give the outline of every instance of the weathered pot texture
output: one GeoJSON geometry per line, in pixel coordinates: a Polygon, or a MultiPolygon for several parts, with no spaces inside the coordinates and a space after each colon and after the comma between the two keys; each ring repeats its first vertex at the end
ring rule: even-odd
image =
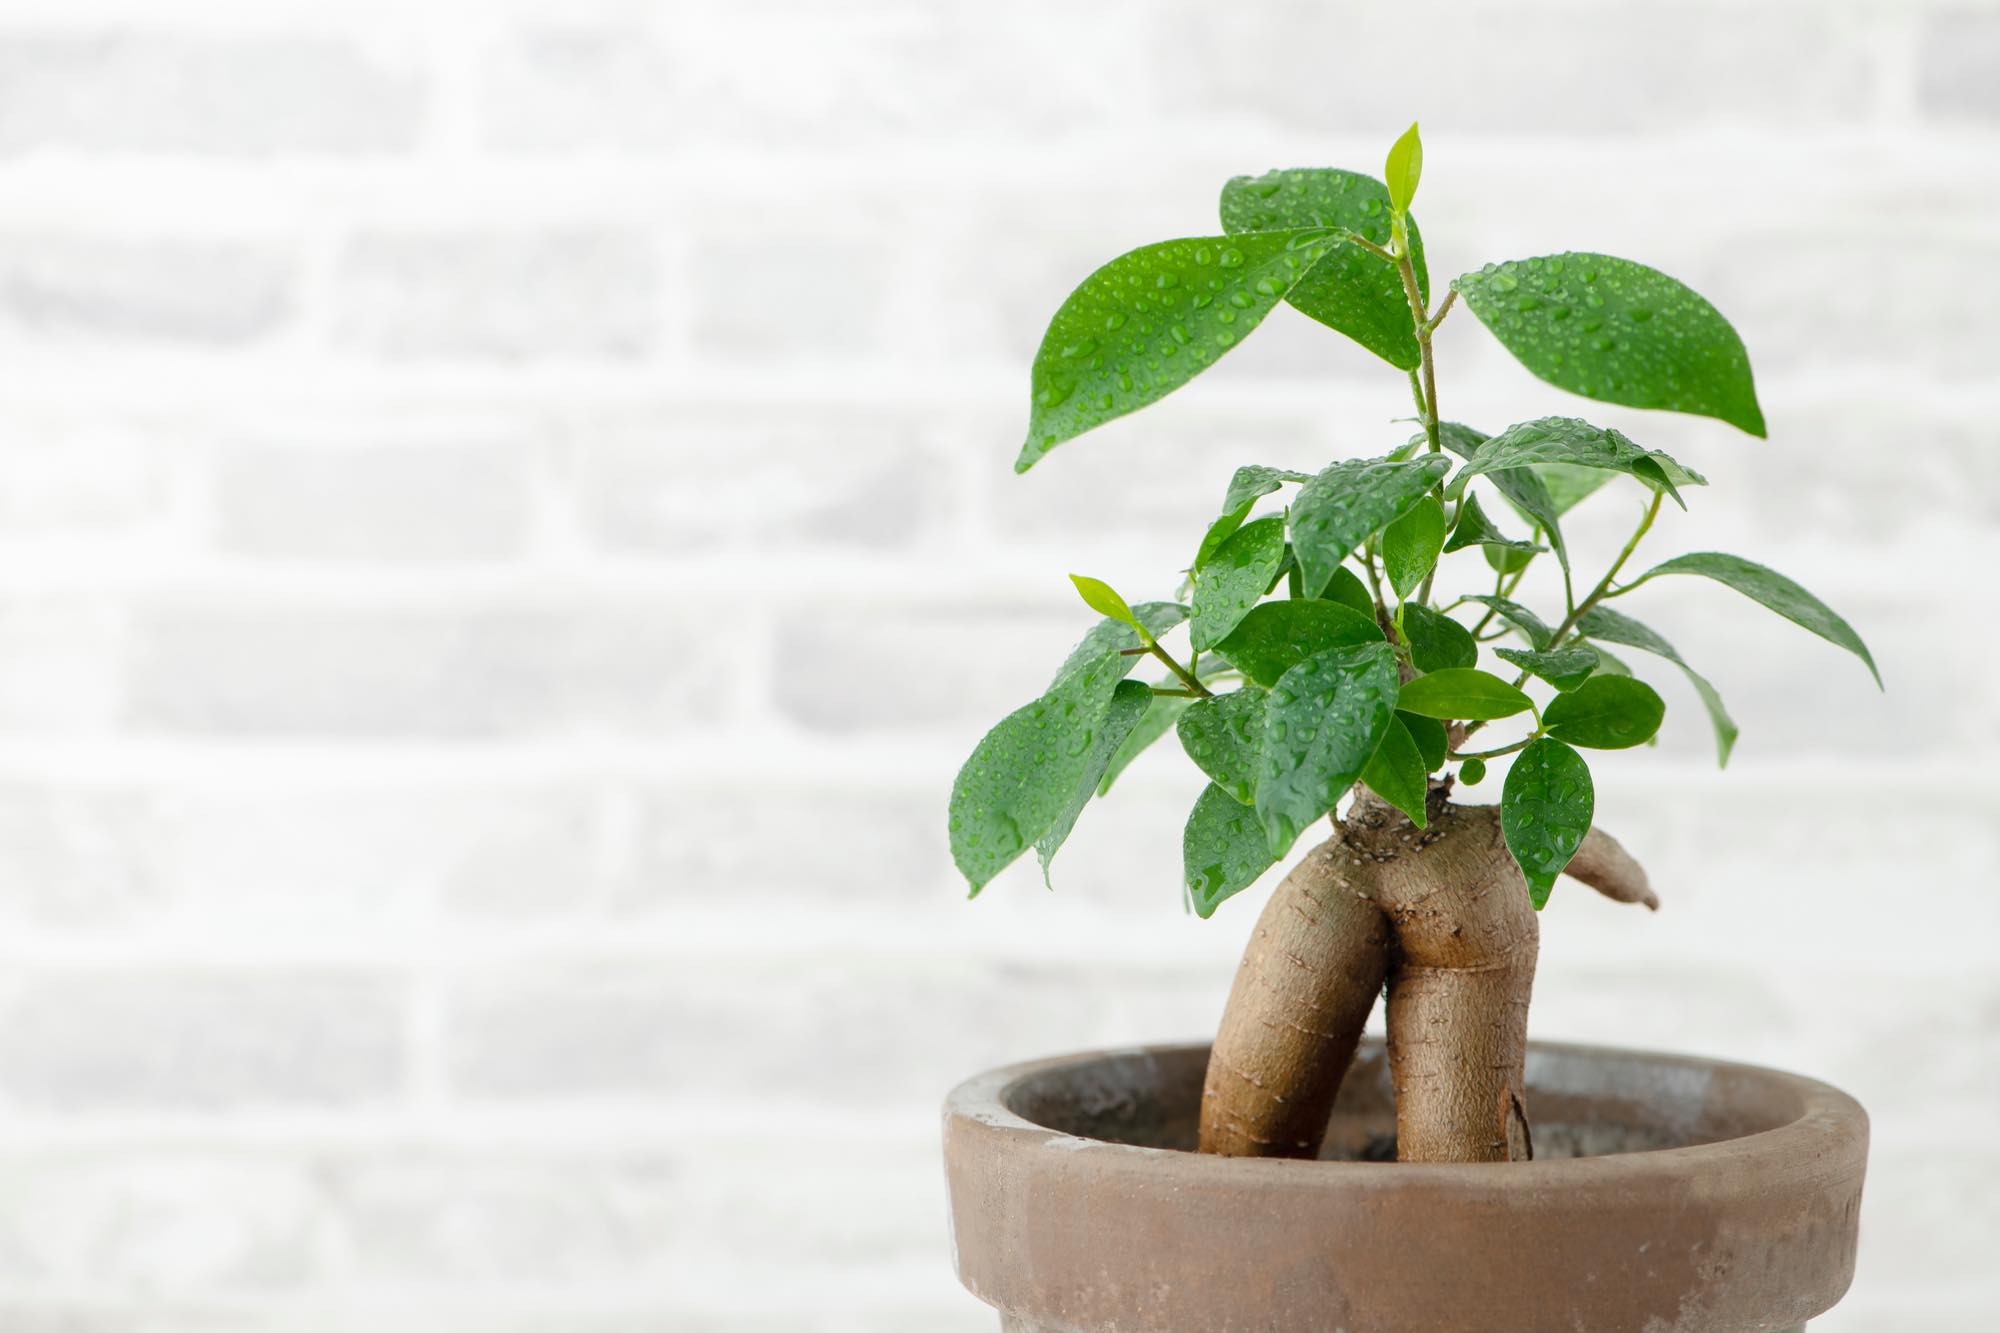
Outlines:
{"type": "Polygon", "coordinates": [[[1824,1083],[1752,1066],[1610,1049],[1532,1043],[1526,1069],[1537,1159],[1495,1164],[1393,1164],[1393,1105],[1382,1044],[1365,1042],[1341,1090],[1320,1161],[1232,1158],[1192,1153],[1208,1048],[1190,1045],[1069,1056],[997,1070],[959,1086],[945,1104],[944,1142],[957,1275],[1015,1333],[1512,1333],[1739,1333],[1796,1329],[1837,1302],[1852,1280],[1868,1121],[1855,1100],[1824,1083]]]}

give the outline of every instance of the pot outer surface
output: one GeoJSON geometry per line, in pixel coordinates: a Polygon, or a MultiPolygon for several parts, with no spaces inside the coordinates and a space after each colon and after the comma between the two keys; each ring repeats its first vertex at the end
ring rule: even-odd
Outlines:
{"type": "Polygon", "coordinates": [[[1531,1042],[1526,1075],[1537,1160],[1502,1164],[1393,1164],[1393,1101],[1381,1041],[1365,1041],[1341,1089],[1320,1161],[1226,1158],[1193,1153],[1208,1047],[1193,1044],[1062,1057],[994,1071],[959,1086],[945,1104],[944,1139],[955,1262],[960,1281],[1018,1333],[1573,1333],[1737,1333],[1794,1330],[1838,1302],[1852,1280],[1867,1143],[1867,1116],[1852,1098],[1820,1082],[1753,1066],[1609,1049],[1531,1042]]]}

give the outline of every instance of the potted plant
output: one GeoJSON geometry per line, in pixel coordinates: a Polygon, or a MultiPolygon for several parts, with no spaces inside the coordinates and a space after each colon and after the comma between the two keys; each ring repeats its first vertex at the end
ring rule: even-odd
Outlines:
{"type": "Polygon", "coordinates": [[[1141,750],[1171,731],[1209,780],[1182,829],[1187,902],[1205,918],[1331,820],[1263,906],[1212,1045],[1063,1057],[977,1077],[951,1095],[944,1133],[960,1279],[1018,1330],[1726,1330],[1795,1328],[1836,1302],[1851,1277],[1867,1132],[1861,1108],[1823,1083],[1739,1065],[1527,1042],[1540,912],[1563,873],[1621,902],[1658,906],[1640,864],[1594,822],[1589,750],[1642,746],[1658,732],[1665,704],[1621,654],[1665,659],[1694,685],[1725,763],[1738,732],[1715,689],[1635,612],[1656,580],[1701,577],[1735,590],[1876,667],[1851,626],[1792,579],[1738,556],[1696,552],[1648,565],[1634,557],[1657,517],[1704,478],[1670,456],[1573,416],[1544,416],[1490,434],[1442,417],[1432,333],[1460,303],[1532,374],[1571,393],[1609,403],[1706,415],[1761,438],[1766,428],[1742,340],[1711,304],[1666,274],[1622,258],[1571,252],[1485,265],[1434,293],[1410,205],[1422,172],[1416,126],[1388,154],[1384,181],[1341,170],[1289,170],[1231,180],[1221,192],[1222,233],[1143,246],[1092,273],[1056,312],[1033,364],[1031,417],[1017,471],[1096,426],[1160,399],[1226,354],[1282,303],[1355,340],[1408,377],[1419,427],[1399,449],[1303,474],[1251,463],[1237,468],[1172,600],[1131,603],[1100,580],[1072,576],[1098,621],[1039,694],[980,740],[950,795],[950,846],[974,894],[1032,847],[1045,872],[1082,811],[1141,750]],[[1578,502],[1623,492],[1644,502],[1630,539],[1596,572],[1565,542],[1562,518],[1578,502]],[[1385,992],[1387,1043],[1362,1042],[1364,1020],[1385,992]],[[1547,572],[1548,601],[1530,606],[1529,572],[1547,572]]]}

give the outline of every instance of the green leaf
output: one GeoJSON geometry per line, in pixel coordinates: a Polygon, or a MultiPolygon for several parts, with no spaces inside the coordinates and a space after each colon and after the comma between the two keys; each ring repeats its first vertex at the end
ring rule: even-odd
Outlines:
{"type": "Polygon", "coordinates": [[[1099,614],[1139,631],[1143,642],[1150,637],[1123,597],[1106,583],[1097,579],[1072,573],[1069,577],[1084,602],[1099,614]]]}
{"type": "Polygon", "coordinates": [[[1587,646],[1568,644],[1560,648],[1546,652],[1503,648],[1495,650],[1497,656],[1527,671],[1564,692],[1575,690],[1585,682],[1597,668],[1600,660],[1596,652],[1587,646]]]}
{"type": "Polygon", "coordinates": [[[1494,595],[1472,595],[1466,599],[1488,606],[1504,621],[1520,632],[1537,651],[1546,650],[1553,639],[1553,630],[1529,609],[1510,599],[1494,595]]]}
{"type": "Polygon", "coordinates": [[[1215,650],[1256,684],[1269,687],[1300,662],[1332,648],[1364,645],[1382,641],[1385,635],[1375,620],[1338,603],[1316,600],[1291,600],[1265,603],[1253,608],[1215,650]]]}
{"type": "Polygon", "coordinates": [[[1236,510],[1249,505],[1262,496],[1278,491],[1284,483],[1302,483],[1310,480],[1310,474],[1262,465],[1246,465],[1235,470],[1227,489],[1223,505],[1224,512],[1236,510]]]}
{"type": "Polygon", "coordinates": [[[1494,720],[1530,710],[1532,702],[1525,693],[1491,673],[1470,668],[1451,668],[1419,676],[1402,686],[1397,706],[1406,711],[1442,720],[1494,720]]]}
{"type": "Polygon", "coordinates": [[[1646,743],[1656,734],[1664,714],[1664,704],[1659,695],[1643,682],[1628,676],[1611,675],[1590,677],[1572,691],[1558,695],[1541,713],[1547,735],[1572,745],[1596,749],[1623,749],[1646,743]]]}
{"type": "Polygon", "coordinates": [[[1203,790],[1190,815],[1183,834],[1184,878],[1198,916],[1207,919],[1221,902],[1253,883],[1277,859],[1270,855],[1264,832],[1254,812],[1213,784],[1203,790]]]}
{"type": "Polygon", "coordinates": [[[1115,691],[1136,660],[1097,651],[1112,636],[1099,633],[1106,625],[1136,643],[1133,630],[1108,620],[1092,631],[1047,693],[1001,720],[978,744],[955,779],[949,807],[949,838],[955,862],[975,893],[1052,828],[1087,781],[1094,788],[1115,745],[1099,761],[1099,735],[1113,706],[1115,691]]]}
{"type": "Polygon", "coordinates": [[[1391,147],[1386,159],[1385,178],[1393,209],[1401,214],[1407,212],[1419,185],[1422,169],[1422,146],[1418,125],[1414,122],[1391,147]]]}
{"type": "Polygon", "coordinates": [[[1372,460],[1346,460],[1327,467],[1301,488],[1289,511],[1291,538],[1307,592],[1316,597],[1326,586],[1341,562],[1371,534],[1395,521],[1419,501],[1450,467],[1447,460],[1433,456],[1400,463],[1372,460]]]}
{"type": "Polygon", "coordinates": [[[1131,251],[1097,270],[1067,298],[1052,320],[1032,365],[1030,425],[1014,470],[1024,472],[1056,445],[1160,399],[1200,373],[1251,332],[1336,242],[1330,232],[1294,230],[1251,235],[1170,240],[1131,251]]]}
{"type": "Polygon", "coordinates": [[[1433,569],[1441,552],[1446,530],[1446,521],[1442,506],[1434,496],[1426,495],[1384,530],[1380,551],[1384,569],[1399,599],[1408,597],[1433,569]]]}
{"type": "Polygon", "coordinates": [[[1109,708],[1093,739],[1082,779],[1051,825],[1036,841],[1035,847],[1045,882],[1050,888],[1049,869],[1053,856],[1067,838],[1082,810],[1103,781],[1113,758],[1137,726],[1152,702],[1151,689],[1140,681],[1122,680],[1115,687],[1109,708]]]}
{"type": "MultiPolygon", "coordinates": [[[[1143,646],[1137,632],[1129,626],[1111,618],[1098,622],[1072,650],[1063,663],[1050,687],[1050,693],[1061,687],[1065,681],[1080,674],[1096,672],[1108,663],[1122,666],[1113,679],[1121,678],[1137,665],[1137,657],[1124,656],[1125,650],[1143,646]]],[[[1156,639],[1187,619],[1188,609],[1180,604],[1168,602],[1146,602],[1133,608],[1136,617],[1147,634],[1156,639]]]]}
{"type": "Polygon", "coordinates": [[[1553,416],[1513,425],[1481,446],[1465,466],[1464,475],[1477,475],[1522,467],[1529,464],[1557,462],[1631,475],[1654,489],[1663,490],[1685,509],[1676,483],[1705,484],[1705,480],[1660,451],[1645,451],[1615,429],[1599,428],[1579,419],[1553,416]]]}
{"type": "Polygon", "coordinates": [[[1467,491],[1460,502],[1451,532],[1442,549],[1448,554],[1475,544],[1529,555],[1547,548],[1531,542],[1507,538],[1486,516],[1475,493],[1467,491]]]}
{"type": "Polygon", "coordinates": [[[1566,463],[1535,464],[1531,471],[1542,480],[1554,502],[1558,513],[1567,513],[1579,503],[1609,482],[1613,474],[1601,469],[1566,463]]]}
{"type": "Polygon", "coordinates": [[[1282,856],[1306,827],[1330,810],[1361,775],[1393,717],[1397,694],[1397,664],[1393,653],[1385,643],[1336,649],[1311,656],[1287,672],[1273,688],[1266,710],[1265,736],[1255,806],[1273,856],[1282,856]]]}
{"type": "MultiPolygon", "coordinates": [[[[1194,700],[1177,696],[1152,695],[1150,706],[1113,755],[1098,786],[1097,794],[1101,797],[1108,794],[1115,781],[1136,758],[1174,727],[1179,716],[1194,700]]],[[[1165,681],[1162,686],[1177,688],[1179,681],[1165,681]]]]}
{"type": "Polygon", "coordinates": [[[1485,778],[1487,770],[1486,760],[1476,757],[1469,757],[1461,762],[1458,772],[1458,779],[1467,786],[1477,785],[1485,778]]]}
{"type": "Polygon", "coordinates": [[[1546,904],[1556,878],[1569,863],[1590,828],[1594,809],[1594,786],[1586,763],[1576,751],[1560,741],[1544,737],[1531,742],[1515,759],[1503,787],[1501,810],[1502,834],[1527,883],[1534,908],[1538,911],[1546,904]]]}
{"type": "Polygon", "coordinates": [[[1445,763],[1448,747],[1448,736],[1444,724],[1438,720],[1411,713],[1398,711],[1397,717],[1410,734],[1425,764],[1426,773],[1437,770],[1445,763]]]}
{"type": "Polygon", "coordinates": [[[1737,556],[1702,551],[1677,557],[1656,566],[1635,582],[1635,586],[1662,574],[1696,574],[1721,582],[1798,625],[1861,658],[1881,688],[1881,676],[1865,643],[1847,622],[1799,584],[1776,571],[1737,556]]]}
{"type": "Polygon", "coordinates": [[[1647,266],[1599,254],[1571,253],[1488,265],[1453,282],[1475,315],[1531,373],[1559,387],[1600,401],[1716,417],[1760,438],[1766,434],[1747,353],[1738,334],[1712,305],[1680,282],[1647,266]]]}
{"type": "Polygon", "coordinates": [[[1278,572],[1285,553],[1284,519],[1275,515],[1246,524],[1224,541],[1194,574],[1190,639],[1194,648],[1205,651],[1226,637],[1265,593],[1278,572]]]}
{"type": "Polygon", "coordinates": [[[1349,607],[1372,620],[1374,616],[1374,603],[1372,595],[1359,576],[1343,564],[1336,568],[1326,587],[1319,594],[1320,598],[1349,607]]]}
{"type": "Polygon", "coordinates": [[[1259,772],[1266,712],[1266,691],[1256,688],[1247,688],[1199,701],[1182,714],[1175,729],[1189,758],[1217,785],[1242,804],[1253,804],[1259,772]]]}
{"type": "MultiPolygon", "coordinates": [[[[1548,541],[1565,571],[1569,569],[1566,548],[1559,522],[1560,511],[1545,482],[1531,467],[1502,469],[1487,475],[1487,479],[1548,541]]],[[[1445,448],[1470,461],[1490,437],[1461,423],[1441,423],[1441,441],[1445,448]]],[[[1472,477],[1462,472],[1447,489],[1469,497],[1465,487],[1472,477]]]]}
{"type": "Polygon", "coordinates": [[[1478,646],[1471,632],[1449,616],[1417,603],[1408,603],[1403,609],[1403,631],[1410,648],[1412,662],[1420,671],[1427,672],[1475,666],[1478,658],[1478,646]]]}
{"type": "Polygon", "coordinates": [[[1688,678],[1707,710],[1716,739],[1719,767],[1725,767],[1740,732],[1712,684],[1689,666],[1671,644],[1648,626],[1611,608],[1600,606],[1585,612],[1578,620],[1577,630],[1589,639],[1621,644],[1652,653],[1674,663],[1688,678]]]}
{"type": "MultiPolygon", "coordinates": [[[[1386,248],[1391,230],[1388,191],[1383,183],[1363,174],[1328,168],[1273,171],[1258,177],[1236,177],[1224,185],[1220,217],[1227,233],[1282,231],[1295,228],[1324,227],[1353,233],[1386,248]]],[[[1409,304],[1395,266],[1353,244],[1342,241],[1289,292],[1288,302],[1315,321],[1341,332],[1400,369],[1415,369],[1421,361],[1409,304]]],[[[1421,239],[1414,220],[1406,219],[1411,258],[1421,295],[1428,301],[1428,279],[1421,239]]]]}
{"type": "Polygon", "coordinates": [[[1425,828],[1429,769],[1408,729],[1398,716],[1392,715],[1380,743],[1361,774],[1362,781],[1382,799],[1405,814],[1419,828],[1425,828]]]}

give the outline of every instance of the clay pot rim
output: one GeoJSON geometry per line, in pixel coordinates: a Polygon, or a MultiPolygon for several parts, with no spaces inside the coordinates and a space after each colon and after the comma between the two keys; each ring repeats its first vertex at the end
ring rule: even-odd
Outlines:
{"type": "Polygon", "coordinates": [[[1723,1072],[1789,1092],[1799,1098],[1799,1115],[1771,1128],[1709,1142],[1604,1155],[1510,1163],[1409,1163],[1228,1157],[1082,1137],[1034,1123],[1010,1109],[1010,1096],[1028,1079],[1109,1059],[1153,1058],[1207,1050],[1207,1042],[1169,1043],[1076,1052],[994,1068],[966,1080],[949,1092],[944,1107],[945,1121],[963,1118],[1004,1136],[1016,1150],[1050,1155],[1094,1154],[1101,1169],[1114,1154],[1140,1173],[1171,1163],[1175,1171],[1211,1173],[1237,1186],[1259,1188],[1403,1189],[1428,1183],[1512,1190],[1666,1182],[1725,1169],[1739,1159],[1808,1158],[1851,1137],[1868,1123],[1865,1110],[1853,1097],[1822,1081],[1758,1065],[1640,1049],[1576,1043],[1534,1041],[1530,1052],[1576,1059],[1646,1062],[1713,1074],[1723,1072]]]}

